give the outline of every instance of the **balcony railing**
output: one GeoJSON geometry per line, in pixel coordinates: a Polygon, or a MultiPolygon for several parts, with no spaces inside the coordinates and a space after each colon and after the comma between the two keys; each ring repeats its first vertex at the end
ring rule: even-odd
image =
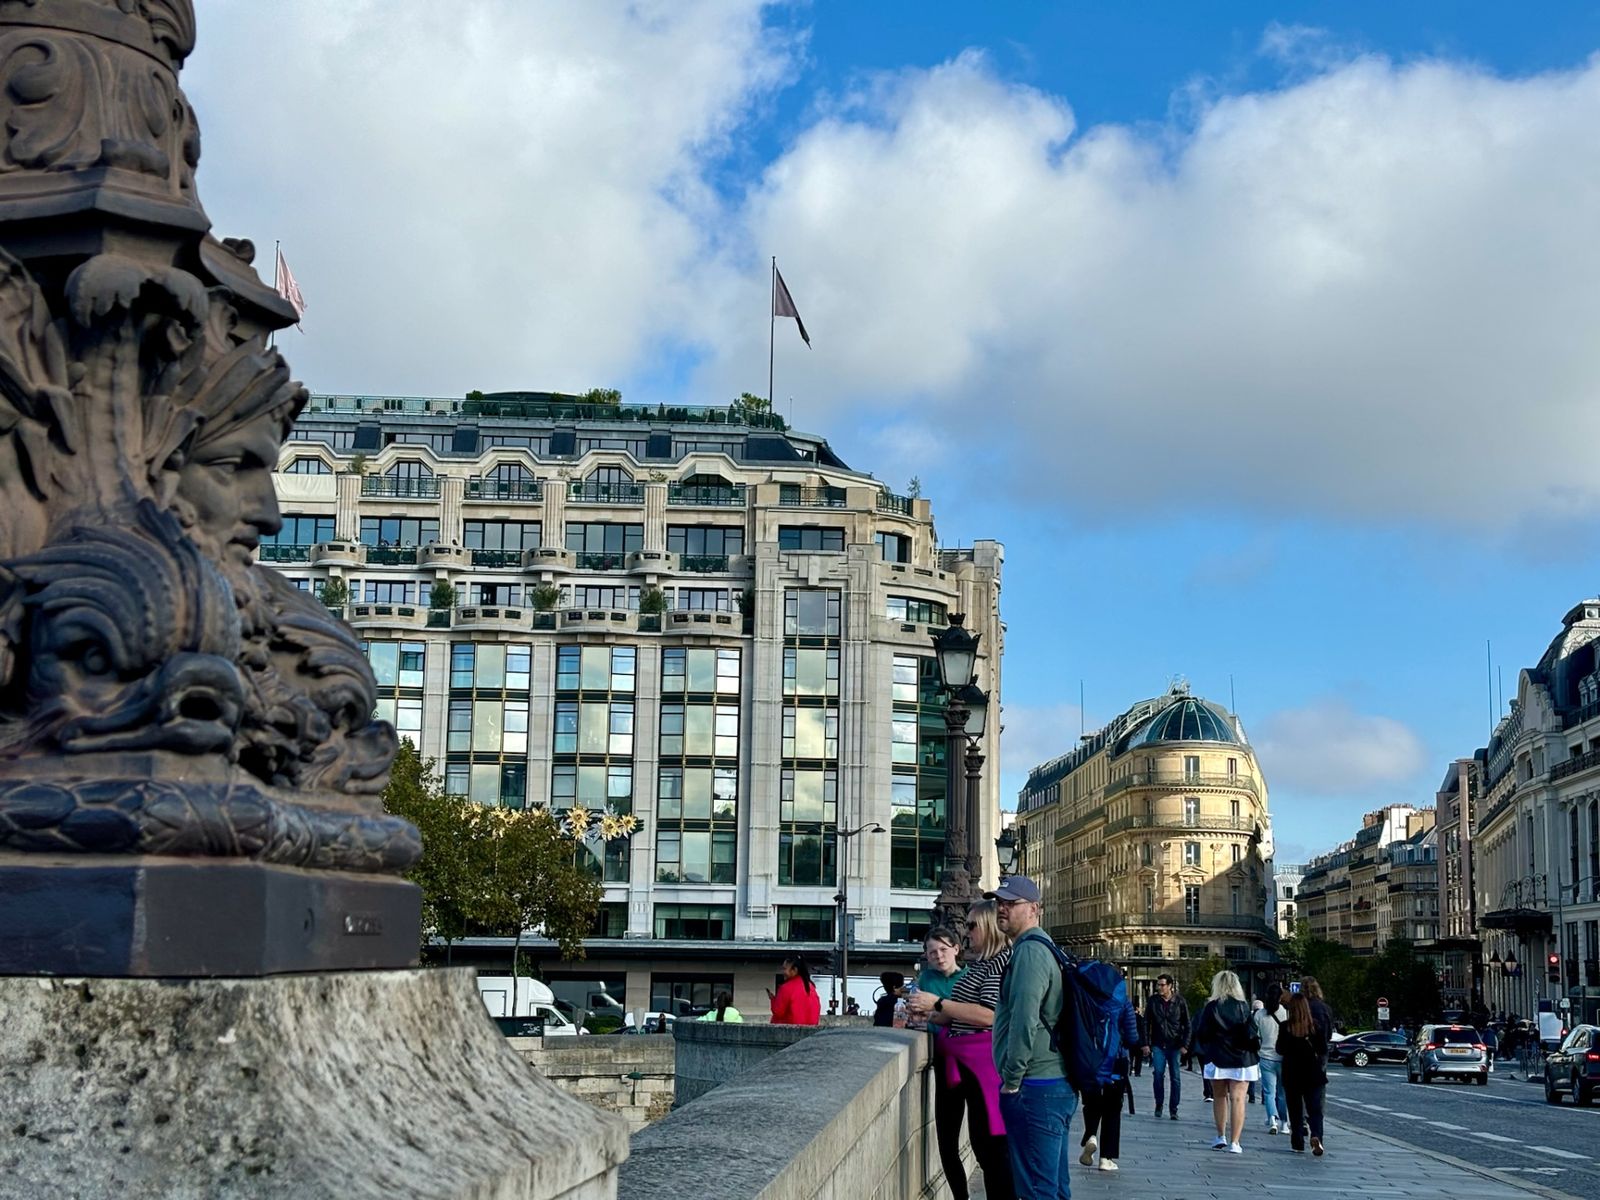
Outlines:
{"type": "Polygon", "coordinates": [[[629,505],[643,504],[645,490],[643,484],[626,482],[607,482],[575,481],[568,484],[568,498],[569,502],[629,505]]]}
{"type": "Polygon", "coordinates": [[[1255,819],[1243,816],[1204,815],[1188,818],[1181,814],[1173,816],[1146,816],[1141,814],[1121,817],[1107,823],[1105,834],[1109,836],[1125,830],[1142,828],[1172,830],[1252,832],[1256,829],[1255,819]]]}
{"type": "Polygon", "coordinates": [[[830,486],[814,487],[805,487],[797,485],[783,484],[780,488],[779,505],[785,507],[807,507],[844,508],[846,504],[846,493],[844,489],[830,486]]]}
{"type": "Polygon", "coordinates": [[[726,486],[669,484],[667,501],[670,506],[717,506],[744,507],[747,499],[747,488],[743,483],[726,486]]]}
{"type": "Polygon", "coordinates": [[[1586,753],[1555,764],[1550,771],[1550,780],[1554,781],[1594,767],[1600,764],[1600,750],[1592,750],[1586,753]]]}
{"type": "Polygon", "coordinates": [[[478,477],[468,479],[466,483],[465,498],[469,500],[501,500],[513,502],[537,502],[543,499],[543,482],[538,480],[520,481],[499,481],[478,477]]]}
{"type": "Polygon", "coordinates": [[[416,565],[418,557],[417,547],[404,548],[368,546],[366,560],[368,565],[416,565]]]}
{"type": "Polygon", "coordinates": [[[430,609],[427,614],[426,625],[433,628],[450,627],[452,622],[452,609],[430,609]]]}
{"type": "Polygon", "coordinates": [[[912,511],[912,501],[911,497],[900,495],[885,491],[879,493],[877,500],[877,508],[881,511],[894,513],[910,517],[912,511]]]}
{"type": "Polygon", "coordinates": [[[626,568],[627,555],[623,553],[600,553],[580,552],[575,555],[575,565],[577,570],[600,571],[622,570],[626,568]]]}
{"type": "Polygon", "coordinates": [[[1259,790],[1254,780],[1249,776],[1223,773],[1133,773],[1108,781],[1104,794],[1108,799],[1129,789],[1152,789],[1175,790],[1221,788],[1246,792],[1253,796],[1259,796],[1259,790]]]}
{"type": "Polygon", "coordinates": [[[310,544],[284,544],[266,543],[259,546],[259,557],[261,562],[292,563],[309,562],[311,548],[310,544]]]}
{"type": "Polygon", "coordinates": [[[393,478],[385,476],[364,476],[361,485],[361,495],[365,496],[410,499],[434,499],[440,496],[440,482],[437,476],[414,478],[393,478]]]}
{"type": "Polygon", "coordinates": [[[725,555],[706,555],[690,556],[686,555],[679,558],[680,569],[686,572],[697,573],[726,573],[729,569],[730,557],[725,555]]]}
{"type": "Polygon", "coordinates": [[[1169,927],[1182,928],[1201,927],[1269,933],[1263,917],[1243,915],[1198,913],[1166,914],[1146,913],[1142,914],[1126,914],[1107,916],[1101,927],[1121,927],[1144,928],[1169,927]]]}
{"type": "Polygon", "coordinates": [[[471,565],[492,568],[520,568],[522,561],[522,550],[488,549],[476,548],[471,551],[471,565]]]}

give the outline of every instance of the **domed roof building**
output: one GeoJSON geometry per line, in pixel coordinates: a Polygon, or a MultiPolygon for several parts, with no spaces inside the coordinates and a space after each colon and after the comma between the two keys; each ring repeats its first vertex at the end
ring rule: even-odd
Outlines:
{"type": "Polygon", "coordinates": [[[1113,960],[1128,967],[1131,992],[1146,996],[1162,971],[1180,977],[1225,959],[1251,988],[1263,981],[1277,959],[1271,871],[1272,837],[1266,785],[1238,716],[1179,683],[1164,695],[1136,703],[1099,731],[1084,736],[1075,750],[1033,770],[1020,796],[1017,822],[1027,871],[1039,880],[1045,899],[1044,925],[1057,942],[1081,955],[1113,960]]]}

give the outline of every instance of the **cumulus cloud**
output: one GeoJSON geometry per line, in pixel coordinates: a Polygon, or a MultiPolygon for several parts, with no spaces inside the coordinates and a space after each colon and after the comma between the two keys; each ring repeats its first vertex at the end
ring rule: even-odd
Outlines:
{"type": "Polygon", "coordinates": [[[1080,708],[1077,704],[1030,705],[1006,701],[1002,715],[1001,760],[1003,806],[1011,809],[1031,769],[1077,748],[1080,729],[1080,708]]]}
{"type": "Polygon", "coordinates": [[[1322,797],[1358,797],[1363,793],[1382,792],[1414,781],[1429,766],[1426,749],[1419,735],[1406,724],[1388,716],[1359,713],[1341,699],[1327,697],[1305,707],[1278,711],[1264,718],[1252,741],[1270,790],[1322,797]]]}
{"type": "Polygon", "coordinates": [[[764,382],[768,254],[777,253],[817,348],[779,346],[779,403],[795,395],[801,424],[823,430],[892,428],[903,443],[961,420],[962,452],[999,465],[994,487],[1029,503],[1046,496],[1094,519],[1181,506],[1377,521],[1411,520],[1499,534],[1591,521],[1600,506],[1588,448],[1599,434],[1600,227],[1600,64],[1513,80],[1449,60],[1403,63],[1333,52],[1310,31],[1268,27],[1261,52],[1286,72],[1276,89],[1200,88],[1168,125],[1078,129],[1067,98],[1003,80],[981,54],[864,79],[850,95],[806,97],[808,118],[777,131],[761,120],[776,91],[801,77],[803,49],[766,24],[755,0],[608,6],[489,2],[455,8],[448,22],[421,1],[202,3],[200,50],[185,76],[208,138],[200,186],[221,233],[282,240],[311,305],[305,338],[286,342],[298,371],[315,389],[456,393],[472,388],[576,388],[654,375],[691,402],[719,402],[764,382]],[[773,134],[786,140],[744,186],[728,185],[773,134]]]}

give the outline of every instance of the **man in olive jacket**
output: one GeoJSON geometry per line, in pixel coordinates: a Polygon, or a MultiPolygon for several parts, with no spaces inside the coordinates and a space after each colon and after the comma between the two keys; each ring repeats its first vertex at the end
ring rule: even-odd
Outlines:
{"type": "Polygon", "coordinates": [[[1018,1200],[1069,1200],[1070,1122],[1076,1108],[1076,1097],[1065,1078],[1062,1052],[1051,1040],[1063,1006],[1062,980],[1049,936],[1039,927],[1042,905],[1038,885],[1024,876],[1007,876],[989,897],[997,900],[999,928],[1013,940],[1012,958],[1003,976],[993,1027],[993,1053],[1001,1084],[999,1103],[1007,1134],[1008,1149],[1018,1200]]]}

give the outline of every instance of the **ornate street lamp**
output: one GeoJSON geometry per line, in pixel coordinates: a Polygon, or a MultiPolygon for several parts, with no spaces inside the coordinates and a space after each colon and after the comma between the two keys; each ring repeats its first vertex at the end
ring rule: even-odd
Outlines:
{"type": "Polygon", "coordinates": [[[979,894],[977,883],[982,870],[978,839],[982,756],[980,745],[987,721],[988,695],[975,684],[979,636],[964,628],[964,614],[951,614],[949,625],[931,638],[945,698],[947,787],[945,863],[935,910],[936,920],[959,931],[964,930],[966,910],[979,894]]]}
{"type": "Polygon", "coordinates": [[[942,689],[951,694],[975,682],[977,650],[980,637],[963,628],[964,614],[950,614],[948,626],[931,639],[939,669],[942,689]]]}
{"type": "Polygon", "coordinates": [[[1018,858],[1018,841],[1015,827],[1006,827],[995,843],[999,867],[1002,876],[1012,873],[1018,858]]]}

